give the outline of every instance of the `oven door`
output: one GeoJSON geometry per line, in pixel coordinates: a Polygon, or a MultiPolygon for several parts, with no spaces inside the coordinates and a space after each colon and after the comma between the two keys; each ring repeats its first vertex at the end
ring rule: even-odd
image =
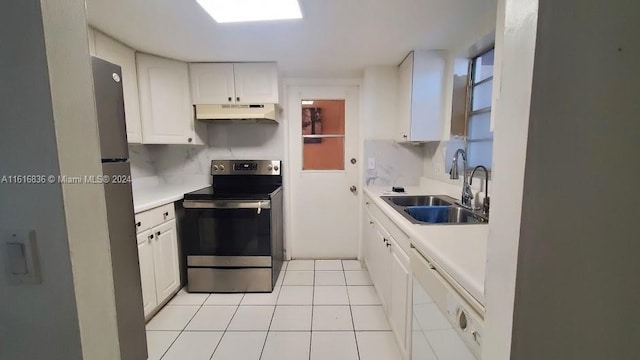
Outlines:
{"type": "Polygon", "coordinates": [[[269,200],[253,201],[192,201],[186,200],[182,203],[185,210],[183,233],[183,248],[186,255],[188,266],[231,267],[271,267],[271,204],[269,200]]]}

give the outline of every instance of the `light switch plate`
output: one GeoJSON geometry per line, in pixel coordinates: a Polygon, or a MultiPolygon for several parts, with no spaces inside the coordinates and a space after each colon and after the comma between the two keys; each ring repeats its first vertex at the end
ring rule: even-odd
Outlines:
{"type": "Polygon", "coordinates": [[[375,158],[371,157],[372,158],[368,158],[368,170],[375,170],[376,166],[376,163],[375,158]]]}
{"type": "Polygon", "coordinates": [[[15,285],[30,284],[37,284],[41,283],[41,277],[38,257],[37,254],[35,231],[31,230],[2,230],[0,233],[0,247],[2,247],[2,251],[5,255],[4,264],[4,268],[5,276],[9,284],[15,285]]]}

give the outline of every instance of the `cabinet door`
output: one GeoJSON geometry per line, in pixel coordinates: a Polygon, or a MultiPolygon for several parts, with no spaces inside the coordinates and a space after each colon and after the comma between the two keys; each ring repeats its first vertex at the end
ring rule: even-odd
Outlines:
{"type": "Polygon", "coordinates": [[[366,264],[373,281],[375,282],[374,275],[375,270],[371,268],[375,266],[375,252],[373,248],[375,241],[375,236],[373,230],[374,220],[369,211],[365,209],[363,218],[362,231],[362,235],[363,253],[365,260],[366,264]]]}
{"type": "Polygon", "coordinates": [[[178,254],[176,224],[174,219],[152,229],[154,237],[153,248],[153,256],[156,281],[156,292],[158,303],[160,303],[168,298],[174,291],[178,289],[180,284],[178,264],[178,254]]]}
{"type": "Polygon", "coordinates": [[[153,246],[155,235],[152,238],[152,233],[150,230],[137,235],[138,251],[141,280],[143,303],[145,318],[154,310],[157,305],[155,272],[154,265],[154,259],[153,246]]]}
{"type": "Polygon", "coordinates": [[[389,270],[390,262],[389,250],[387,245],[390,238],[383,229],[378,226],[375,226],[372,248],[374,255],[374,265],[375,279],[374,284],[382,303],[384,309],[388,314],[390,305],[391,277],[389,270]]]}
{"type": "Polygon", "coordinates": [[[136,58],[137,64],[140,105],[144,143],[159,144],[193,144],[193,136],[195,132],[193,110],[190,97],[189,77],[188,64],[181,62],[157,57],[145,54],[137,53],[136,58]]]}
{"type": "Polygon", "coordinates": [[[236,104],[245,104],[278,103],[278,78],[277,65],[274,63],[235,63],[234,67],[236,104]]]}
{"type": "Polygon", "coordinates": [[[191,86],[192,104],[231,104],[235,102],[234,67],[232,63],[190,63],[189,68],[191,86]]]}
{"type": "Polygon", "coordinates": [[[443,131],[445,120],[444,112],[445,94],[445,53],[437,51],[418,51],[414,52],[413,65],[411,107],[411,126],[409,139],[412,141],[439,141],[443,139],[443,131]]]}
{"type": "Polygon", "coordinates": [[[136,64],[135,51],[116,41],[98,31],[95,31],[95,49],[97,57],[115,64],[121,67],[127,135],[127,139],[129,143],[142,143],[142,132],[138,94],[138,82],[136,64]]]}
{"type": "Polygon", "coordinates": [[[398,131],[396,140],[401,141],[410,141],[411,108],[413,77],[413,51],[407,57],[399,66],[399,76],[397,97],[398,115],[397,117],[398,121],[397,125],[398,131]]]}
{"type": "Polygon", "coordinates": [[[411,299],[411,275],[409,269],[409,259],[399,247],[395,241],[391,241],[390,266],[390,296],[389,317],[391,326],[403,351],[407,351],[408,335],[408,327],[411,310],[409,299],[411,299]]]}

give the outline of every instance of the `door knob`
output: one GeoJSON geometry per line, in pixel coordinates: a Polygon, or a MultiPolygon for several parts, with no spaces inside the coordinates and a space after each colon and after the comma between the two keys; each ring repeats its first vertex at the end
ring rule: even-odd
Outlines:
{"type": "Polygon", "coordinates": [[[356,158],[353,158],[349,161],[353,164],[356,164],[357,162],[356,158]]]}
{"type": "Polygon", "coordinates": [[[357,191],[357,187],[354,185],[353,184],[350,188],[350,190],[352,193],[356,193],[357,191]]]}

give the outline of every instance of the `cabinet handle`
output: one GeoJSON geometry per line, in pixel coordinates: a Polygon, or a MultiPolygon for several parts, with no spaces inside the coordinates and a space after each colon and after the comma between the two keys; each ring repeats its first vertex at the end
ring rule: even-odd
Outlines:
{"type": "Polygon", "coordinates": [[[228,97],[228,101],[231,102],[232,102],[232,97],[228,97]]]}
{"type": "Polygon", "coordinates": [[[158,236],[158,238],[161,234],[161,233],[159,230],[157,233],[156,231],[156,236],[158,236]]]}
{"type": "Polygon", "coordinates": [[[383,238],[383,242],[386,243],[388,243],[388,240],[385,238],[383,238]]]}
{"type": "Polygon", "coordinates": [[[137,222],[136,225],[137,227],[141,227],[141,222],[137,222]]]}
{"type": "Polygon", "coordinates": [[[386,245],[388,247],[392,246],[391,245],[391,244],[387,242],[386,245]]]}
{"type": "Polygon", "coordinates": [[[150,240],[154,238],[154,235],[152,234],[150,235],[149,236],[148,238],[150,239],[150,240]]]}
{"type": "Polygon", "coordinates": [[[168,217],[169,213],[167,212],[165,212],[164,215],[164,217],[168,217]]]}
{"type": "Polygon", "coordinates": [[[369,224],[372,225],[375,223],[373,221],[369,221],[369,224]]]}
{"type": "Polygon", "coordinates": [[[405,133],[403,136],[404,139],[407,139],[408,137],[405,133]]]}
{"type": "Polygon", "coordinates": [[[194,140],[192,138],[188,138],[188,142],[190,143],[194,140]]]}
{"type": "Polygon", "coordinates": [[[371,204],[369,202],[365,202],[366,206],[367,205],[371,204]]]}
{"type": "Polygon", "coordinates": [[[239,102],[240,102],[240,97],[236,97],[236,101],[239,102]]]}

